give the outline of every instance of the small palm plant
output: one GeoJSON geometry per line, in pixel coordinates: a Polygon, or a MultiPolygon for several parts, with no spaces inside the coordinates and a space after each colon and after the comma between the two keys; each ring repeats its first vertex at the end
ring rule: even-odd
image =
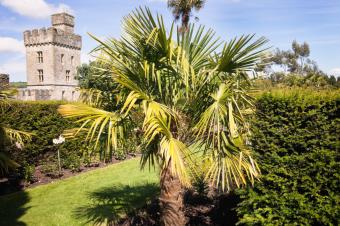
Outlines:
{"type": "Polygon", "coordinates": [[[249,93],[250,84],[248,75],[266,50],[262,47],[267,41],[263,38],[253,41],[253,35],[242,36],[227,42],[219,42],[212,30],[207,30],[202,26],[195,28],[193,24],[188,26],[188,32],[180,32],[172,25],[168,34],[161,16],[154,17],[148,9],[137,9],[123,20],[123,34],[121,38],[102,41],[94,37],[99,43],[99,47],[94,51],[99,51],[100,55],[97,60],[107,65],[103,69],[110,73],[117,86],[115,110],[108,111],[91,106],[69,104],[60,106],[59,112],[68,118],[74,118],[83,125],[74,133],[80,133],[85,130],[87,134],[87,140],[91,140],[97,144],[102,136],[106,137],[107,146],[115,150],[126,137],[128,127],[124,126],[132,121],[132,114],[139,113],[143,115],[143,121],[140,129],[142,133],[142,147],[141,167],[148,165],[160,167],[160,202],[162,210],[161,224],[166,225],[185,225],[182,198],[182,187],[191,187],[193,175],[199,174],[197,168],[203,164],[205,168],[204,177],[205,181],[223,191],[254,182],[259,174],[258,168],[245,144],[248,131],[247,115],[253,111],[253,103],[249,93]]]}
{"type": "MultiPolygon", "coordinates": [[[[8,127],[2,122],[0,122],[0,177],[4,176],[7,173],[11,170],[13,170],[19,166],[16,162],[9,158],[6,153],[6,149],[8,145],[15,144],[18,148],[22,148],[25,142],[30,140],[31,138],[31,134],[27,132],[16,130],[8,127]]],[[[9,104],[8,99],[11,96],[15,95],[16,91],[12,89],[1,89],[0,92],[0,100],[1,110],[2,112],[4,106],[9,104]]]]}

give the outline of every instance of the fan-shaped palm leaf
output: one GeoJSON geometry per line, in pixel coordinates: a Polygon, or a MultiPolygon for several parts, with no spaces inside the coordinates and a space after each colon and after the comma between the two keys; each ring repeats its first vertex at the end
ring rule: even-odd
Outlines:
{"type": "Polygon", "coordinates": [[[239,38],[233,38],[230,42],[226,43],[220,55],[216,55],[214,58],[215,62],[214,64],[216,65],[219,72],[234,73],[238,71],[251,72],[255,66],[255,65],[263,55],[268,48],[260,48],[268,42],[266,38],[262,37],[254,42],[251,42],[255,35],[246,35],[239,38]]]}
{"type": "Polygon", "coordinates": [[[75,136],[85,128],[87,128],[87,133],[86,140],[95,142],[94,147],[95,149],[97,146],[100,138],[105,132],[107,135],[107,147],[114,147],[116,150],[118,145],[118,140],[125,136],[123,135],[124,129],[122,123],[121,124],[122,119],[121,114],[113,112],[109,112],[99,109],[91,107],[84,105],[73,105],[70,104],[66,105],[61,105],[58,110],[61,114],[67,118],[75,118],[77,123],[82,123],[81,127],[77,130],[73,131],[75,136]]]}
{"type": "MultiPolygon", "coordinates": [[[[147,162],[151,164],[159,163],[162,171],[161,175],[169,179],[172,183],[164,183],[163,177],[161,184],[162,190],[171,189],[170,184],[180,182],[185,186],[190,186],[190,176],[196,174],[188,172],[189,166],[196,165],[190,159],[191,144],[196,144],[205,165],[205,179],[220,188],[222,191],[246,184],[249,180],[252,184],[259,173],[256,163],[251,157],[251,153],[244,144],[248,130],[247,113],[252,112],[253,104],[248,92],[250,83],[247,77],[266,50],[261,48],[267,41],[263,38],[253,41],[254,35],[243,36],[226,43],[222,51],[218,53],[219,42],[212,30],[206,30],[202,27],[196,28],[191,24],[185,34],[177,30],[177,36],[172,33],[176,31],[173,23],[168,33],[161,16],[153,16],[149,9],[139,8],[123,19],[123,36],[119,39],[110,38],[104,41],[92,36],[100,45],[95,51],[99,52],[99,60],[106,63],[105,71],[112,74],[113,81],[118,85],[121,101],[114,113],[84,106],[67,105],[61,107],[60,111],[64,116],[75,118],[88,130],[87,139],[94,139],[98,141],[100,136],[108,136],[113,144],[117,145],[119,139],[124,139],[124,133],[118,133],[122,127],[123,121],[129,119],[131,114],[135,112],[141,112],[144,116],[142,128],[143,143],[144,149],[142,154],[141,167],[145,166],[147,162]]],[[[177,203],[176,196],[165,196],[161,199],[161,203],[177,203]]],[[[169,218],[182,218],[177,212],[166,208],[169,218]]],[[[161,195],[167,194],[163,191],[161,195]]]]}
{"type": "Polygon", "coordinates": [[[9,139],[12,143],[17,143],[23,146],[25,142],[30,141],[31,141],[32,133],[16,130],[11,128],[3,127],[5,133],[9,139]]]}

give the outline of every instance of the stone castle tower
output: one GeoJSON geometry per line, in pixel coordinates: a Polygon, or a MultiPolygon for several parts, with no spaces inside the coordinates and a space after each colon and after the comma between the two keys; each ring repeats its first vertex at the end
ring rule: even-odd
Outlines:
{"type": "Polygon", "coordinates": [[[66,13],[59,13],[51,16],[52,20],[52,27],[46,28],[36,29],[24,32],[24,42],[26,50],[27,84],[27,88],[19,90],[18,98],[24,100],[64,100],[73,101],[77,99],[79,95],[76,89],[78,83],[75,78],[77,67],[80,66],[80,58],[82,43],[81,36],[74,34],[74,17],[66,13]]]}

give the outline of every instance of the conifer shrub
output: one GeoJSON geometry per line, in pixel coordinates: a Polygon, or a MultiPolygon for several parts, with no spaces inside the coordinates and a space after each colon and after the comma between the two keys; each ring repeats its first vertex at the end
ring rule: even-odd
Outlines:
{"type": "MultiPolygon", "coordinates": [[[[79,164],[80,158],[83,155],[84,147],[82,140],[68,140],[63,144],[58,146],[54,145],[52,140],[62,134],[64,130],[76,127],[75,123],[62,117],[57,111],[57,109],[61,102],[55,101],[32,102],[12,101],[1,106],[2,110],[0,113],[0,120],[5,126],[32,133],[32,141],[28,143],[20,150],[13,146],[8,153],[13,159],[23,167],[33,166],[38,164],[47,165],[51,162],[56,161],[57,155],[57,149],[59,149],[61,154],[61,158],[64,163],[63,166],[66,168],[77,168],[79,164]]],[[[22,175],[25,177],[28,175],[22,175]]]]}
{"type": "Polygon", "coordinates": [[[59,148],[61,160],[61,166],[74,172],[80,171],[82,164],[86,165],[90,165],[91,161],[96,161],[100,160],[109,162],[114,158],[118,160],[125,160],[127,153],[132,155],[137,152],[137,146],[138,140],[135,135],[129,137],[123,147],[108,156],[104,160],[100,157],[104,149],[94,151],[92,146],[84,141],[85,137],[78,137],[78,139],[66,139],[65,143],[57,145],[53,144],[53,139],[58,138],[65,130],[80,127],[74,121],[62,117],[56,109],[64,102],[58,101],[13,101],[6,103],[0,104],[0,121],[5,126],[32,133],[32,141],[26,144],[21,150],[13,146],[9,148],[9,156],[21,166],[19,172],[23,178],[31,178],[33,172],[34,166],[41,165],[44,172],[51,175],[57,173],[57,151],[59,148]]]}
{"type": "Polygon", "coordinates": [[[339,225],[340,207],[340,155],[339,151],[340,111],[340,91],[313,91],[308,89],[286,90],[273,91],[263,94],[257,98],[257,111],[252,124],[252,138],[251,143],[262,173],[260,181],[252,188],[240,189],[238,193],[242,199],[237,208],[239,219],[238,225],[339,225]]]}

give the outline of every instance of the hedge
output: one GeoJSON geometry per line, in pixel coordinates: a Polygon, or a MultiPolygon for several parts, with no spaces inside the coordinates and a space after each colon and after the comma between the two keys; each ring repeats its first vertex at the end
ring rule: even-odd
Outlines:
{"type": "Polygon", "coordinates": [[[10,154],[13,159],[23,166],[28,165],[32,165],[45,164],[52,159],[52,161],[56,159],[57,148],[60,150],[64,165],[70,166],[74,163],[79,162],[79,158],[82,154],[82,146],[81,141],[73,140],[71,141],[67,140],[64,144],[57,147],[54,145],[52,140],[59,137],[65,129],[69,129],[77,126],[71,121],[63,118],[57,111],[58,106],[63,102],[52,101],[34,102],[11,101],[9,104],[4,104],[1,106],[2,110],[0,113],[0,120],[4,125],[15,129],[29,132],[33,134],[32,141],[26,144],[22,150],[18,150],[14,148],[11,149],[10,154]]]}
{"type": "Polygon", "coordinates": [[[237,208],[239,219],[238,225],[339,225],[340,207],[340,165],[339,142],[340,120],[340,91],[318,91],[298,89],[300,90],[278,90],[266,93],[257,98],[257,113],[252,125],[252,136],[251,143],[263,175],[253,188],[242,189],[238,191],[242,201],[237,208]]]}

